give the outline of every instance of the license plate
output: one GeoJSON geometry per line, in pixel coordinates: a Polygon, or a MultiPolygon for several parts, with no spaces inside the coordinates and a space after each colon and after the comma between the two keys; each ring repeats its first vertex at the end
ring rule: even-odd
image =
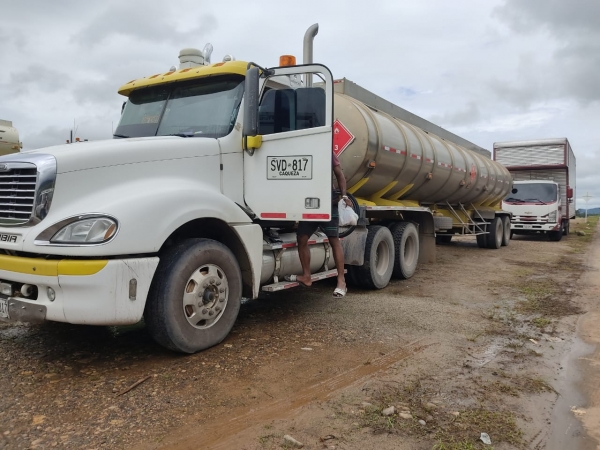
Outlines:
{"type": "Polygon", "coordinates": [[[534,227],[531,225],[523,225],[523,228],[526,229],[531,229],[534,227]]]}
{"type": "Polygon", "coordinates": [[[0,317],[7,318],[9,318],[8,309],[8,301],[9,300],[0,298],[0,317]]]}
{"type": "Polygon", "coordinates": [[[302,155],[298,156],[271,156],[267,157],[267,180],[308,180],[312,179],[312,155],[302,155]]]}

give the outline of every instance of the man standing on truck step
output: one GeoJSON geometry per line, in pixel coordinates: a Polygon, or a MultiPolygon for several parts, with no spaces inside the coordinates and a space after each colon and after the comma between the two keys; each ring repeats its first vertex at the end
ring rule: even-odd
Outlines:
{"type": "Polygon", "coordinates": [[[344,255],[339,236],[339,222],[338,203],[340,194],[347,206],[352,207],[352,203],[346,194],[346,181],[338,158],[332,151],[332,160],[333,172],[336,178],[340,193],[332,189],[332,209],[331,220],[327,222],[314,222],[300,221],[297,231],[298,252],[303,272],[303,275],[292,275],[284,277],[286,280],[297,282],[306,287],[312,286],[312,282],[310,268],[310,253],[308,242],[311,235],[319,228],[326,234],[332,249],[334,260],[338,274],[337,277],[337,285],[333,294],[333,298],[341,298],[345,297],[347,290],[344,274],[344,255]]]}

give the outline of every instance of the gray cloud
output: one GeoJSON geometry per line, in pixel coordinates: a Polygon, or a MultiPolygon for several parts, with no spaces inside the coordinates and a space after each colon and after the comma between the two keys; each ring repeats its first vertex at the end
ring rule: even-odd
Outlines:
{"type": "Polygon", "coordinates": [[[475,124],[479,122],[484,118],[479,107],[474,101],[470,101],[463,109],[441,115],[435,115],[430,118],[431,122],[438,124],[443,127],[452,126],[466,126],[475,124]]]}
{"type": "Polygon", "coordinates": [[[67,73],[58,71],[44,66],[40,64],[34,64],[23,70],[10,73],[8,83],[4,86],[0,86],[6,89],[6,98],[17,98],[29,94],[32,90],[39,91],[53,92],[64,89],[70,84],[70,77],[67,73]]]}
{"type": "Polygon", "coordinates": [[[600,26],[600,2],[593,0],[582,0],[575,2],[566,2],[559,0],[533,0],[529,1],[505,0],[505,3],[494,10],[493,16],[498,18],[512,30],[519,34],[539,36],[541,46],[529,55],[522,55],[519,73],[528,75],[514,80],[498,79],[490,83],[490,87],[494,90],[499,98],[518,106],[528,106],[542,98],[569,98],[586,105],[600,100],[600,26]],[[545,55],[549,49],[549,55],[545,55]]]}
{"type": "Polygon", "coordinates": [[[112,3],[87,26],[72,37],[72,41],[84,46],[101,44],[116,38],[123,37],[155,43],[177,43],[191,39],[197,39],[213,31],[217,26],[217,18],[209,13],[201,16],[195,21],[199,24],[188,30],[181,30],[179,14],[172,15],[173,10],[166,8],[163,4],[143,2],[127,3],[112,3]]]}

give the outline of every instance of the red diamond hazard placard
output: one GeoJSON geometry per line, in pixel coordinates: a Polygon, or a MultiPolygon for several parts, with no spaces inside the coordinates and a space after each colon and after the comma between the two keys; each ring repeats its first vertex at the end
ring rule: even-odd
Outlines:
{"type": "Polygon", "coordinates": [[[340,154],[354,141],[355,137],[339,120],[335,120],[333,124],[333,151],[335,155],[339,157],[340,154]]]}

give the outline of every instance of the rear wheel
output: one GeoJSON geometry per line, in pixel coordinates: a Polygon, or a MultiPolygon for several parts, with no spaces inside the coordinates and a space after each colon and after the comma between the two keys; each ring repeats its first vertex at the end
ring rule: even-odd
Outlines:
{"type": "MultiPolygon", "coordinates": [[[[395,258],[395,262],[393,270],[393,278],[407,279],[413,276],[417,267],[419,256],[419,239],[417,227],[412,222],[401,222],[393,224],[390,228],[394,242],[395,258]]],[[[447,238],[452,236],[443,236],[447,238]]]]}
{"type": "Polygon", "coordinates": [[[352,286],[357,287],[362,287],[358,273],[358,266],[350,265],[346,265],[345,267],[347,271],[346,275],[346,279],[348,283],[352,286]]]}
{"type": "Polygon", "coordinates": [[[484,223],[480,223],[478,228],[476,228],[477,232],[482,234],[477,234],[476,237],[478,247],[483,248],[487,248],[487,234],[486,232],[488,231],[489,225],[484,223]]]}
{"type": "Polygon", "coordinates": [[[511,238],[511,226],[510,217],[508,216],[502,216],[503,235],[502,236],[502,246],[508,246],[511,238]]]}
{"type": "Polygon", "coordinates": [[[490,227],[489,232],[487,236],[487,247],[491,249],[498,249],[501,247],[503,238],[503,225],[502,221],[500,217],[495,217],[492,221],[490,227]]]}
{"type": "Polygon", "coordinates": [[[184,353],[193,353],[218,344],[228,335],[237,317],[241,305],[242,282],[241,271],[233,253],[224,244],[208,239],[188,239],[171,248],[163,255],[152,284],[144,314],[145,321],[152,337],[160,344],[169,349],[184,353]]]}
{"type": "Polygon", "coordinates": [[[357,274],[363,287],[373,289],[381,289],[387,286],[391,278],[394,267],[394,241],[391,232],[387,227],[381,226],[369,226],[365,249],[364,261],[363,265],[358,267],[357,274]]]}

